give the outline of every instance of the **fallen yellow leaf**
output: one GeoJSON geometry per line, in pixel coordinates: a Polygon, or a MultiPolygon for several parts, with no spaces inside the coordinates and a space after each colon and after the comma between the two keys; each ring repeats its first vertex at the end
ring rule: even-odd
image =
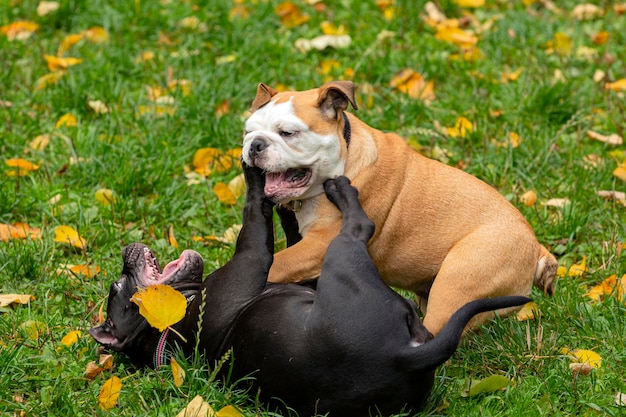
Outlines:
{"type": "Polygon", "coordinates": [[[217,413],[217,417],[243,417],[243,414],[233,406],[231,404],[220,409],[217,413]]]}
{"type": "Polygon", "coordinates": [[[606,89],[614,91],[626,91],[626,77],[611,83],[606,83],[604,87],[606,89]]]}
{"type": "Polygon", "coordinates": [[[309,21],[309,16],[302,13],[298,6],[293,3],[289,1],[285,1],[275,6],[275,12],[280,18],[283,25],[287,28],[293,28],[301,25],[309,21]]]}
{"type": "Polygon", "coordinates": [[[80,236],[76,230],[69,226],[63,226],[65,225],[56,227],[55,232],[55,236],[54,241],[56,242],[68,244],[74,247],[85,250],[86,244],[86,240],[80,236]]]}
{"type": "Polygon", "coordinates": [[[143,116],[148,115],[153,115],[157,117],[172,116],[176,113],[176,106],[165,104],[161,105],[139,105],[138,108],[139,115],[143,116]]]}
{"type": "Polygon", "coordinates": [[[339,27],[336,26],[332,23],[328,21],[323,21],[320,25],[323,34],[330,35],[342,35],[347,34],[347,31],[344,25],[340,25],[339,27]]]}
{"type": "Polygon", "coordinates": [[[103,385],[98,396],[98,404],[100,409],[104,410],[108,410],[115,407],[120,394],[121,393],[122,383],[119,377],[113,376],[106,381],[103,385]]]}
{"type": "Polygon", "coordinates": [[[33,239],[37,239],[41,238],[41,228],[32,228],[27,224],[18,222],[12,225],[8,224],[0,224],[0,241],[7,241],[15,238],[20,239],[24,239],[28,238],[33,239]]]}
{"type": "Polygon", "coordinates": [[[597,369],[601,368],[602,359],[600,355],[590,350],[577,349],[571,350],[565,347],[560,350],[560,353],[569,356],[572,362],[579,363],[588,363],[592,368],[597,369]]]}
{"type": "Polygon", "coordinates": [[[588,268],[586,264],[586,258],[584,255],[581,262],[577,264],[573,264],[568,268],[564,266],[559,266],[557,269],[557,275],[560,277],[564,277],[567,273],[567,276],[572,277],[578,277],[582,275],[587,272],[588,268]]]}
{"type": "Polygon", "coordinates": [[[472,121],[462,116],[457,118],[453,127],[447,127],[446,130],[448,136],[456,138],[457,137],[465,138],[466,134],[474,130],[472,121]]]}
{"type": "Polygon", "coordinates": [[[131,301],[139,306],[139,312],[148,322],[151,326],[156,328],[162,332],[167,328],[183,319],[185,315],[187,303],[184,295],[170,286],[161,284],[149,286],[144,289],[140,289],[131,297],[131,301]]]}
{"type": "Polygon", "coordinates": [[[32,341],[37,341],[43,333],[47,330],[47,326],[43,322],[34,320],[28,320],[19,325],[21,330],[25,333],[27,338],[32,341]]]}
{"type": "Polygon", "coordinates": [[[96,26],[83,31],[84,38],[93,43],[104,43],[108,41],[108,34],[106,30],[102,27],[96,26]]]}
{"type": "Polygon", "coordinates": [[[100,273],[100,267],[96,265],[79,264],[81,265],[74,265],[69,267],[69,271],[77,275],[83,276],[87,278],[92,278],[96,276],[96,275],[100,273]]]}
{"type": "Polygon", "coordinates": [[[9,41],[18,40],[25,40],[29,38],[34,32],[38,30],[39,26],[38,24],[33,22],[27,21],[17,21],[1,27],[0,28],[0,32],[6,35],[9,41]]]}
{"type": "Polygon", "coordinates": [[[478,39],[471,31],[467,31],[457,27],[439,27],[435,35],[435,38],[443,41],[453,43],[463,48],[470,48],[478,43],[478,39]]]}
{"type": "Polygon", "coordinates": [[[5,161],[5,164],[10,167],[16,169],[11,171],[7,172],[7,175],[12,176],[23,176],[27,175],[31,172],[39,169],[40,166],[32,163],[24,159],[20,158],[12,158],[5,161]]]}
{"type": "Polygon", "coordinates": [[[23,305],[27,304],[31,301],[35,301],[35,297],[29,294],[0,294],[0,307],[4,307],[8,306],[12,304],[23,304],[23,305]]]}
{"type": "Polygon", "coordinates": [[[174,383],[176,387],[180,387],[183,383],[185,378],[185,372],[184,370],[173,357],[172,357],[170,361],[171,369],[174,381],[174,383]]]}
{"type": "Polygon", "coordinates": [[[135,60],[136,63],[138,63],[150,61],[154,59],[156,54],[152,51],[142,51],[139,55],[135,60]]]}
{"type": "Polygon", "coordinates": [[[169,245],[173,247],[177,248],[179,245],[175,237],[173,224],[172,226],[171,224],[168,231],[167,240],[169,245]]]}
{"type": "Polygon", "coordinates": [[[512,148],[517,148],[520,144],[522,141],[522,139],[516,132],[512,132],[512,131],[508,133],[508,136],[509,142],[512,148]]]}
{"type": "Polygon", "coordinates": [[[409,68],[400,71],[393,76],[390,82],[390,86],[407,95],[412,98],[426,101],[435,100],[434,87],[434,83],[431,81],[427,82],[422,75],[409,68]]]}
{"type": "Polygon", "coordinates": [[[247,5],[240,4],[236,4],[230,9],[228,17],[231,22],[235,20],[236,19],[248,19],[250,15],[250,10],[247,5]]]}
{"type": "Polygon", "coordinates": [[[485,0],[453,0],[454,3],[461,7],[467,7],[474,8],[481,7],[485,5],[485,0]]]}
{"type": "Polygon", "coordinates": [[[200,19],[196,16],[190,16],[181,19],[178,25],[182,28],[194,30],[198,29],[200,27],[201,23],[200,19]]]}
{"type": "Polygon", "coordinates": [[[82,59],[78,58],[66,57],[60,57],[49,55],[44,55],[44,58],[48,65],[48,69],[52,72],[63,70],[65,70],[70,67],[78,64],[82,62],[82,59]]]}
{"type": "Polygon", "coordinates": [[[242,227],[243,226],[237,224],[230,227],[226,230],[222,236],[217,236],[211,235],[213,236],[199,237],[193,237],[193,241],[199,241],[203,242],[210,241],[215,241],[227,244],[233,244],[236,242],[239,233],[242,227]]]}
{"type": "Polygon", "coordinates": [[[56,129],[64,126],[69,127],[74,127],[78,125],[77,119],[74,115],[70,113],[66,113],[58,119],[55,125],[56,129]]]}
{"type": "Polygon", "coordinates": [[[64,75],[65,71],[56,71],[51,73],[46,74],[38,78],[35,82],[34,87],[33,87],[35,91],[40,91],[51,85],[57,83],[60,78],[64,75]]]}
{"type": "Polygon", "coordinates": [[[98,189],[95,193],[95,197],[96,201],[102,205],[110,205],[116,203],[116,200],[112,190],[111,189],[101,188],[102,189],[98,189]]]}
{"type": "Polygon", "coordinates": [[[618,178],[623,181],[626,181],[626,162],[625,162],[621,164],[611,173],[617,178],[618,178]]]}
{"type": "MultiPolygon", "coordinates": [[[[216,148],[201,148],[196,151],[193,158],[193,163],[194,171],[202,175],[207,176],[211,175],[214,171],[220,173],[226,172],[232,168],[234,164],[234,162],[239,160],[235,156],[234,150],[230,150],[225,153],[216,148]]],[[[238,148],[239,156],[241,151],[238,148]]]]}
{"type": "Polygon", "coordinates": [[[339,61],[330,59],[332,60],[325,60],[321,61],[316,70],[319,74],[323,75],[327,75],[331,73],[332,71],[337,70],[341,68],[341,65],[339,61]]]}
{"type": "Polygon", "coordinates": [[[605,296],[616,295],[619,301],[624,301],[626,296],[626,274],[624,275],[618,280],[616,275],[614,273],[598,285],[591,288],[585,296],[589,297],[594,301],[601,301],[605,296]]]}
{"type": "Polygon", "coordinates": [[[534,319],[539,310],[538,309],[538,305],[534,302],[528,302],[518,311],[516,317],[518,321],[525,321],[534,319]]]}
{"type": "Polygon", "coordinates": [[[228,205],[232,205],[236,204],[236,197],[226,184],[222,182],[218,182],[212,189],[214,193],[218,197],[219,201],[223,203],[228,205]]]}
{"type": "Polygon", "coordinates": [[[78,342],[79,338],[82,336],[82,332],[78,330],[73,330],[75,331],[71,331],[64,336],[61,341],[62,344],[68,347],[78,342]]]}
{"type": "Polygon", "coordinates": [[[57,55],[60,56],[64,55],[71,47],[83,39],[83,33],[75,34],[66,35],[61,42],[57,51],[57,55]]]}
{"type": "Polygon", "coordinates": [[[516,70],[511,72],[512,71],[505,71],[501,74],[500,81],[504,84],[517,80],[523,72],[524,68],[520,68],[516,70]]]}
{"type": "Polygon", "coordinates": [[[554,39],[554,49],[558,55],[567,56],[571,55],[572,49],[572,38],[564,33],[556,32],[554,39]]]}

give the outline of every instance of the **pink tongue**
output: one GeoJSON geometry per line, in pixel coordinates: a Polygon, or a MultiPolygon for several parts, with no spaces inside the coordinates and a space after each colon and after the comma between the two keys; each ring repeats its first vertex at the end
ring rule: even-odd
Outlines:
{"type": "Polygon", "coordinates": [[[182,253],[179,259],[178,259],[167,264],[164,269],[161,275],[162,277],[166,277],[177,269],[178,269],[179,265],[182,261],[183,257],[182,253]]]}
{"type": "Polygon", "coordinates": [[[274,194],[276,190],[280,188],[282,182],[285,181],[286,175],[286,171],[281,173],[266,173],[266,181],[264,191],[266,195],[270,195],[274,194]]]}

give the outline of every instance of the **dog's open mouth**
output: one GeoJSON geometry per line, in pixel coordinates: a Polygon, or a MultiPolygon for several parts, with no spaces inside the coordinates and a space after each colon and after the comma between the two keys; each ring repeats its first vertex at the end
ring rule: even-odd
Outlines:
{"type": "Polygon", "coordinates": [[[138,280],[137,285],[146,286],[161,284],[174,285],[180,282],[197,282],[202,280],[203,268],[203,260],[200,254],[192,250],[184,250],[178,259],[169,263],[162,270],[154,254],[147,246],[140,244],[133,244],[126,248],[123,253],[124,264],[127,268],[134,269],[138,280]]]}
{"type": "Polygon", "coordinates": [[[290,168],[283,172],[278,172],[274,173],[270,172],[266,173],[266,182],[264,192],[267,197],[276,202],[289,199],[295,198],[301,195],[308,188],[309,182],[312,176],[312,170],[304,168],[290,168]]]}

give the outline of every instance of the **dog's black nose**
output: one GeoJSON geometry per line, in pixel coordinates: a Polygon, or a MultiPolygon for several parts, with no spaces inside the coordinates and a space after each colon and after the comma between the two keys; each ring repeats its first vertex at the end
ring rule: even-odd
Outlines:
{"type": "Polygon", "coordinates": [[[257,138],[255,138],[252,142],[249,151],[249,155],[252,159],[256,157],[264,151],[268,146],[268,144],[264,140],[257,138]]]}

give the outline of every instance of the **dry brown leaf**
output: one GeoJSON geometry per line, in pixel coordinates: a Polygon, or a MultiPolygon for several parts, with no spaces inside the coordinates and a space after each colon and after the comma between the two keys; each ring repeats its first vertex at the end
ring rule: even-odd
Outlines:
{"type": "Polygon", "coordinates": [[[612,134],[607,136],[596,132],[591,130],[587,130],[587,136],[592,139],[611,145],[619,146],[623,144],[623,138],[617,134],[612,134]]]}
{"type": "Polygon", "coordinates": [[[27,304],[31,301],[35,301],[35,297],[29,294],[0,294],[0,307],[5,307],[15,303],[16,304],[27,304]]]}
{"type": "Polygon", "coordinates": [[[603,198],[611,200],[614,200],[623,205],[626,205],[626,193],[624,192],[618,191],[604,190],[600,190],[596,192],[597,195],[603,198]]]}
{"type": "Polygon", "coordinates": [[[520,202],[526,206],[529,207],[534,206],[537,201],[537,196],[534,190],[530,190],[526,192],[520,197],[520,202]]]}
{"type": "Polygon", "coordinates": [[[604,13],[603,9],[598,6],[593,4],[588,3],[586,4],[582,4],[575,6],[571,13],[571,16],[579,20],[588,20],[596,18],[601,17],[604,13]]]}
{"type": "Polygon", "coordinates": [[[573,374],[578,374],[586,375],[590,374],[593,368],[589,363],[581,363],[575,362],[569,364],[569,367],[573,374]]]}
{"type": "Polygon", "coordinates": [[[340,49],[348,47],[352,43],[352,38],[348,35],[322,35],[310,39],[300,38],[295,41],[295,46],[300,52],[305,53],[312,49],[323,50],[329,47],[336,49],[340,49]]]}
{"type": "Polygon", "coordinates": [[[567,198],[552,198],[543,203],[543,205],[551,207],[562,208],[570,204],[571,203],[569,199],[567,198]]]}
{"type": "Polygon", "coordinates": [[[198,394],[176,417],[216,417],[216,414],[210,404],[203,400],[203,398],[198,394]]]}
{"type": "Polygon", "coordinates": [[[44,16],[55,11],[59,8],[59,3],[55,1],[41,1],[38,5],[36,9],[37,15],[40,16],[44,16]]]}
{"type": "Polygon", "coordinates": [[[97,364],[94,360],[87,365],[85,373],[86,377],[90,380],[92,380],[101,373],[106,370],[112,369],[114,357],[110,354],[101,354],[97,364]]]}

